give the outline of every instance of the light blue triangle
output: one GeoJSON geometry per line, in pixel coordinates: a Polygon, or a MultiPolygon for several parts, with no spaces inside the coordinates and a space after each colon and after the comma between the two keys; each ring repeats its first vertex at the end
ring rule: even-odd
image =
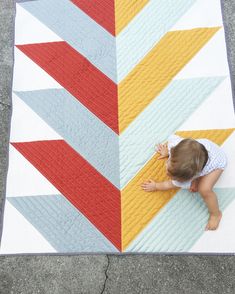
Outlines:
{"type": "Polygon", "coordinates": [[[66,0],[42,0],[38,1],[32,1],[21,3],[19,4],[50,29],[54,32],[71,46],[84,56],[94,65],[114,81],[117,81],[116,64],[116,48],[115,38],[101,26],[70,1],[66,0]]]}
{"type": "Polygon", "coordinates": [[[124,79],[133,68],[145,57],[160,40],[173,26],[193,5],[197,0],[153,0],[146,4],[139,14],[134,17],[130,23],[117,37],[116,43],[117,49],[117,76],[118,82],[124,79]]]}
{"type": "MultiPolygon", "coordinates": [[[[209,218],[208,210],[201,196],[197,193],[191,193],[187,190],[180,190],[160,211],[150,223],[137,237],[128,247],[126,251],[129,252],[188,252],[191,248],[205,231],[205,227],[209,218]]],[[[218,197],[219,206],[222,211],[235,199],[235,188],[216,188],[214,190],[218,197]]]]}
{"type": "Polygon", "coordinates": [[[46,196],[36,196],[14,197],[8,197],[7,200],[30,222],[59,253],[86,252],[119,252],[110,241],[88,220],[68,201],[62,195],[48,195],[46,196]]]}
{"type": "Polygon", "coordinates": [[[72,147],[80,154],[105,177],[118,188],[120,187],[119,164],[119,140],[118,135],[111,130],[108,126],[99,119],[74,97],[65,90],[63,89],[47,89],[43,90],[19,92],[14,91],[14,93],[30,107],[72,147]]]}

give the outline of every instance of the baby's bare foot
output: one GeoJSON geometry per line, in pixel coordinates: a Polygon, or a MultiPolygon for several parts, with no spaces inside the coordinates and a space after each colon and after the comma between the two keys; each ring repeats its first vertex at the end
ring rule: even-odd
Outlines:
{"type": "Polygon", "coordinates": [[[216,230],[218,228],[220,221],[222,217],[222,214],[220,210],[218,213],[214,214],[210,214],[210,215],[207,226],[206,226],[205,230],[216,230]]]}

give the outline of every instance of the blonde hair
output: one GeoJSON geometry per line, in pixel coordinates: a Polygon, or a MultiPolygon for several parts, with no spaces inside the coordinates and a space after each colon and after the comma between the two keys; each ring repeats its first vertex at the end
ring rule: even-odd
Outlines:
{"type": "Polygon", "coordinates": [[[186,181],[189,180],[203,169],[208,159],[208,153],[204,145],[193,139],[184,139],[175,146],[170,149],[171,155],[169,160],[169,164],[167,169],[169,175],[175,178],[186,181]]]}

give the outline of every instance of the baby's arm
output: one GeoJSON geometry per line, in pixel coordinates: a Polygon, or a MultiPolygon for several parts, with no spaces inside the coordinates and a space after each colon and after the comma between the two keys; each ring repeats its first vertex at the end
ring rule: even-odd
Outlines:
{"type": "Polygon", "coordinates": [[[156,191],[159,190],[161,191],[173,189],[177,188],[172,182],[171,180],[167,181],[160,182],[156,182],[152,180],[148,180],[141,185],[142,189],[148,192],[156,191]]]}

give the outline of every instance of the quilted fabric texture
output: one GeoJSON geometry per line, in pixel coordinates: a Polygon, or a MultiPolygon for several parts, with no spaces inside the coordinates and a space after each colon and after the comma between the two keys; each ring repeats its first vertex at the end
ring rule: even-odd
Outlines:
{"type": "Polygon", "coordinates": [[[0,254],[41,253],[68,253],[197,252],[235,252],[235,240],[232,234],[235,228],[235,181],[233,175],[235,171],[235,124],[230,79],[220,1],[186,0],[127,1],[121,0],[85,1],[81,0],[30,0],[17,2],[15,29],[15,57],[12,97],[13,105],[9,152],[9,165],[0,254]],[[223,216],[219,229],[214,232],[205,232],[208,215],[207,207],[198,193],[177,189],[147,193],[141,189],[141,183],[147,179],[166,180],[165,160],[159,160],[154,148],[157,143],[166,142],[168,137],[175,133],[186,138],[208,138],[224,148],[229,160],[228,166],[215,186],[215,190],[223,216]]]}

